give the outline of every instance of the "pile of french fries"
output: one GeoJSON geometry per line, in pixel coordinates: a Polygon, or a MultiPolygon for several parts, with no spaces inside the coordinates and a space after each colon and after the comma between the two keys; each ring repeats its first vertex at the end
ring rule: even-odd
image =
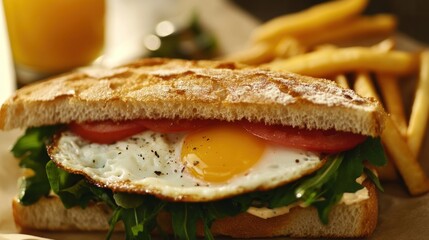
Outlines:
{"type": "Polygon", "coordinates": [[[429,110],[429,49],[416,53],[395,50],[395,41],[392,37],[396,29],[396,20],[394,16],[388,15],[363,16],[362,12],[368,4],[368,0],[336,0],[320,4],[300,12],[278,17],[263,24],[254,31],[247,47],[241,51],[225,57],[226,59],[275,70],[295,72],[299,74],[330,79],[337,82],[341,86],[345,88],[352,88],[362,96],[375,98],[383,102],[389,116],[386,122],[384,131],[381,137],[389,157],[389,165],[378,169],[381,180],[390,180],[397,179],[399,172],[411,195],[419,195],[429,191],[429,180],[421,165],[417,160],[425,135],[429,110]],[[407,121],[399,82],[411,78],[418,78],[417,86],[409,120],[407,121]],[[351,43],[361,41],[370,38],[382,39],[374,45],[359,45],[340,46],[346,42],[351,43]]]}

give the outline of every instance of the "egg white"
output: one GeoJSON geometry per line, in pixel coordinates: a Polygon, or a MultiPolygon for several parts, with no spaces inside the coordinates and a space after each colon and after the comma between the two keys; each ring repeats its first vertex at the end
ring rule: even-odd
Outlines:
{"type": "Polygon", "coordinates": [[[146,131],[127,139],[111,144],[103,144],[91,143],[70,132],[63,132],[60,137],[56,139],[49,151],[50,156],[56,164],[70,172],[82,174],[100,186],[109,188],[115,191],[121,191],[142,194],[152,194],[164,199],[176,201],[193,201],[197,202],[218,200],[247,192],[270,189],[291,182],[315,171],[323,165],[324,161],[315,153],[272,145],[268,145],[260,161],[245,173],[238,175],[224,183],[207,183],[192,176],[180,159],[181,150],[186,134],[163,134],[150,131],[146,131]]]}

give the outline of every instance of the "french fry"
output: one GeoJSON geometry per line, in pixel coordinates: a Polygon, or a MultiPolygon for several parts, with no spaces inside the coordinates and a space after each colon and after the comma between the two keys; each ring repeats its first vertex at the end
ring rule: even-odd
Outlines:
{"type": "Polygon", "coordinates": [[[337,49],[338,47],[336,45],[328,43],[326,43],[318,45],[313,48],[314,51],[319,51],[328,50],[337,49]]]}
{"type": "Polygon", "coordinates": [[[362,72],[357,75],[354,85],[354,88],[357,93],[364,97],[369,97],[374,98],[378,100],[380,100],[375,87],[368,73],[366,72],[362,72]]]}
{"type": "MultiPolygon", "coordinates": [[[[361,72],[363,73],[358,73],[354,84],[354,88],[356,92],[365,97],[371,97],[380,100],[375,87],[371,79],[369,74],[365,72],[361,72]]],[[[380,176],[380,179],[385,180],[393,180],[397,179],[397,174],[393,164],[392,163],[390,157],[389,160],[388,164],[382,167],[378,167],[377,170],[380,176]]]]}
{"type": "Polygon", "coordinates": [[[306,48],[297,40],[294,38],[289,37],[281,40],[276,46],[274,50],[274,55],[279,58],[288,58],[302,54],[306,52],[306,48]]]}
{"type": "Polygon", "coordinates": [[[394,31],[396,27],[396,19],[392,15],[380,14],[380,15],[361,17],[342,23],[337,26],[327,29],[323,29],[319,31],[300,35],[296,36],[297,40],[301,42],[301,44],[309,48],[320,44],[336,42],[346,40],[353,39],[357,37],[363,37],[376,34],[379,35],[385,35],[394,31]]]}
{"type": "Polygon", "coordinates": [[[393,122],[394,122],[402,136],[405,137],[407,136],[407,124],[403,105],[403,101],[399,87],[398,80],[395,76],[382,74],[378,74],[376,78],[377,81],[387,110],[390,114],[393,122]]]}
{"type": "Polygon", "coordinates": [[[291,37],[282,39],[277,45],[272,45],[265,43],[259,43],[252,45],[248,48],[243,50],[224,57],[223,60],[226,60],[240,62],[245,64],[254,65],[265,63],[271,61],[274,57],[287,58],[305,53],[306,49],[295,39],[291,37]]]}
{"type": "Polygon", "coordinates": [[[400,133],[397,129],[390,116],[385,123],[385,129],[382,134],[382,140],[387,150],[390,154],[396,165],[409,191],[413,195],[419,195],[425,193],[429,191],[429,181],[423,170],[421,166],[418,162],[415,156],[407,144],[403,139],[400,133]]]}
{"type": "MultiPolygon", "coordinates": [[[[418,195],[429,191],[429,180],[415,156],[412,152],[408,145],[402,137],[396,126],[390,117],[387,117],[385,124],[385,128],[381,136],[381,138],[386,148],[404,180],[410,193],[413,195],[418,195]]],[[[369,75],[364,73],[365,74],[359,74],[355,83],[355,91],[359,94],[368,97],[379,98],[370,79],[369,75]]]]}
{"type": "Polygon", "coordinates": [[[265,43],[260,43],[253,45],[248,48],[243,50],[224,57],[223,60],[234,61],[246,64],[253,65],[269,62],[271,60],[275,57],[274,50],[275,46],[270,45],[265,43]]]}
{"type": "MultiPolygon", "coordinates": [[[[388,111],[391,115],[392,120],[396,125],[399,131],[403,137],[406,137],[407,127],[402,98],[400,91],[398,82],[398,78],[392,75],[378,74],[376,79],[380,87],[381,91],[386,107],[388,111]]],[[[395,41],[391,39],[387,39],[374,46],[374,48],[380,51],[385,52],[392,50],[395,46],[395,41]]]]}
{"type": "Polygon", "coordinates": [[[262,66],[275,70],[283,70],[305,75],[317,77],[323,77],[335,75],[341,73],[352,71],[374,71],[380,73],[386,73],[400,75],[404,75],[412,73],[417,67],[417,60],[414,55],[406,52],[398,51],[383,52],[372,48],[358,47],[351,47],[347,48],[329,49],[304,54],[287,59],[275,61],[262,66]]]}
{"type": "Polygon", "coordinates": [[[412,109],[411,113],[409,126],[408,131],[408,143],[412,152],[417,156],[420,150],[421,145],[426,131],[427,122],[429,114],[429,49],[421,53],[420,68],[420,74],[416,92],[412,109]]]}
{"type": "Polygon", "coordinates": [[[377,50],[381,52],[387,52],[393,50],[395,48],[396,42],[395,40],[391,38],[388,38],[380,42],[374,46],[373,45],[373,49],[377,50]]]}
{"type": "Polygon", "coordinates": [[[342,88],[349,89],[350,87],[348,83],[348,81],[345,75],[343,74],[339,74],[341,75],[337,75],[334,80],[338,85],[342,87],[342,88]]]}
{"type": "MultiPolygon", "coordinates": [[[[363,96],[376,98],[378,97],[374,86],[371,81],[370,77],[368,73],[359,73],[356,78],[354,85],[354,88],[356,92],[363,96]]],[[[376,169],[379,175],[379,178],[384,181],[393,181],[398,179],[398,175],[394,165],[389,158],[389,160],[385,166],[380,167],[376,167],[376,169]]],[[[336,78],[338,79],[339,76],[340,79],[345,75],[340,75],[336,78]]]]}
{"type": "Polygon", "coordinates": [[[281,16],[267,22],[256,29],[253,33],[251,37],[252,42],[271,41],[276,41],[280,38],[286,36],[294,36],[298,34],[310,33],[318,29],[326,28],[326,27],[353,17],[357,15],[363,11],[367,4],[368,0],[341,0],[339,1],[331,1],[317,5],[297,13],[281,16]]]}

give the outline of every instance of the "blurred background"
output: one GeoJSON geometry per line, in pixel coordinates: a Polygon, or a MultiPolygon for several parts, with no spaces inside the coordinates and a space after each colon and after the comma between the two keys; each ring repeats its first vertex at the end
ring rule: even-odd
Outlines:
{"type": "MultiPolygon", "coordinates": [[[[387,13],[391,13],[397,16],[398,20],[398,27],[400,31],[419,41],[429,44],[429,0],[371,0],[365,11],[365,14],[387,13]]],[[[318,3],[327,2],[327,0],[274,0],[266,0],[262,1],[258,0],[230,0],[235,4],[251,14],[261,21],[263,22],[286,13],[296,12],[302,10],[318,3]]]]}
{"type": "MultiPolygon", "coordinates": [[[[235,52],[245,45],[243,41],[257,25],[279,16],[300,11],[328,0],[219,0],[215,1],[181,0],[77,0],[61,2],[53,0],[42,0],[28,2],[24,0],[2,0],[6,19],[9,24],[9,36],[19,85],[23,85],[35,80],[70,70],[94,62],[100,66],[114,66],[144,56],[169,57],[203,59],[218,57],[225,53],[235,52]]],[[[429,0],[371,0],[365,10],[365,14],[390,13],[397,17],[399,31],[418,41],[429,44],[429,0]]],[[[3,42],[6,38],[0,36],[0,49],[4,56],[11,55],[8,45],[3,42]]],[[[0,35],[5,34],[7,29],[0,29],[0,35]]],[[[0,63],[4,75],[4,60],[0,59],[3,63],[0,63]]]]}

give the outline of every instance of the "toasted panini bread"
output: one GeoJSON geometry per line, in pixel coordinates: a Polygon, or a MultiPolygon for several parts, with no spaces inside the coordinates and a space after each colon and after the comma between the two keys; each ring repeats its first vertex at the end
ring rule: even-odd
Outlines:
{"type": "Polygon", "coordinates": [[[67,74],[63,76],[19,89],[0,109],[0,129],[9,129],[62,123],[104,120],[123,120],[141,118],[219,119],[229,121],[246,119],[252,121],[261,121],[267,124],[279,124],[310,129],[331,129],[373,136],[378,136],[382,128],[381,124],[385,114],[380,104],[376,100],[360,97],[351,90],[341,88],[329,80],[311,78],[289,73],[272,72],[262,69],[250,68],[230,62],[192,61],[160,59],[146,59],[124,66],[107,70],[99,70],[67,74]]]}

